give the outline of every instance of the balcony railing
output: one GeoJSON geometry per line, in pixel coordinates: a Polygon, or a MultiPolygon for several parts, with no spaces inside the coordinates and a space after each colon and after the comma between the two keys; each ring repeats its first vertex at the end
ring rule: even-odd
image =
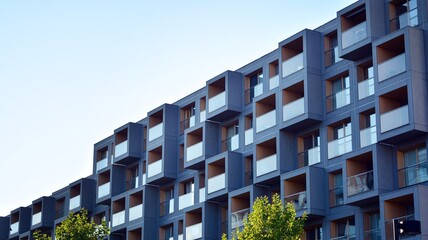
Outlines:
{"type": "Polygon", "coordinates": [[[350,235],[348,235],[337,237],[330,238],[330,240],[354,240],[356,239],[356,235],[354,234],[350,235]]]}
{"type": "Polygon", "coordinates": [[[108,166],[108,162],[107,157],[104,158],[96,162],[96,171],[98,171],[108,166]]]}
{"type": "Polygon", "coordinates": [[[298,154],[298,168],[301,168],[309,165],[309,166],[320,162],[320,147],[318,146],[313,148],[312,148],[298,154]]]}
{"type": "Polygon", "coordinates": [[[142,176],[142,185],[146,185],[146,173],[143,173],[142,176]]]}
{"type": "Polygon", "coordinates": [[[256,161],[256,176],[258,177],[271,172],[277,170],[277,156],[278,155],[274,154],[272,155],[256,161]]]}
{"type": "Polygon", "coordinates": [[[103,184],[99,186],[98,187],[98,198],[101,198],[110,194],[110,182],[108,182],[103,184]]]}
{"type": "Polygon", "coordinates": [[[399,55],[378,64],[378,80],[379,82],[387,79],[394,76],[406,71],[406,65],[405,54],[403,53],[399,55]]]}
{"type": "Polygon", "coordinates": [[[371,126],[371,127],[364,129],[363,128],[360,132],[360,144],[361,148],[375,143],[377,142],[377,130],[376,126],[371,126]]]}
{"type": "Polygon", "coordinates": [[[247,217],[250,211],[250,208],[246,208],[232,213],[231,216],[231,228],[232,230],[238,228],[243,227],[244,224],[243,223],[244,221],[247,217]]]}
{"type": "Polygon", "coordinates": [[[342,33],[342,49],[344,49],[367,38],[367,25],[365,20],[364,22],[360,23],[357,25],[347,30],[342,33]]]}
{"type": "Polygon", "coordinates": [[[239,147],[239,134],[237,134],[229,138],[222,141],[222,147],[223,151],[234,151],[238,149],[239,147]]]}
{"type": "Polygon", "coordinates": [[[194,192],[189,192],[191,193],[184,194],[180,196],[179,197],[179,210],[186,208],[193,205],[194,203],[194,192]]]}
{"type": "Polygon", "coordinates": [[[325,66],[327,67],[333,65],[333,64],[338,62],[342,60],[340,57],[339,59],[338,46],[335,46],[335,47],[325,52],[325,57],[324,55],[325,66]]]}
{"type": "Polygon", "coordinates": [[[330,204],[331,208],[332,207],[344,204],[343,189],[343,187],[341,186],[333,189],[331,189],[329,190],[330,204]]]}
{"type": "Polygon", "coordinates": [[[274,76],[269,79],[269,90],[271,90],[279,86],[279,76],[278,74],[274,76]]]}
{"type": "Polygon", "coordinates": [[[347,180],[348,196],[351,196],[356,194],[373,190],[374,184],[373,174],[373,170],[372,170],[352,176],[348,177],[347,180]]]}
{"type": "Polygon", "coordinates": [[[205,190],[205,186],[204,188],[200,188],[199,191],[199,202],[204,202],[205,200],[205,193],[206,195],[205,190]]]}
{"type": "Polygon", "coordinates": [[[178,236],[178,240],[183,240],[184,238],[183,234],[179,234],[178,236]]]}
{"type": "Polygon", "coordinates": [[[272,110],[272,111],[266,113],[256,118],[256,132],[258,133],[262,131],[275,126],[276,124],[276,110],[272,110]]]}
{"type": "Polygon", "coordinates": [[[209,113],[213,112],[218,109],[226,105],[226,92],[224,91],[220,93],[210,98],[209,97],[208,104],[208,111],[209,113]]]}
{"type": "Polygon", "coordinates": [[[263,84],[262,82],[258,83],[258,84],[251,87],[247,90],[246,90],[244,94],[245,96],[245,102],[248,103],[252,102],[252,100],[253,98],[258,96],[262,94],[263,92],[263,84]]]}
{"type": "Polygon", "coordinates": [[[16,222],[10,225],[10,235],[12,235],[16,233],[18,233],[19,229],[19,222],[16,222]]]}
{"type": "Polygon", "coordinates": [[[380,115],[381,128],[381,132],[384,132],[400,127],[409,123],[409,119],[408,104],[403,106],[395,109],[380,115]]]}
{"type": "Polygon", "coordinates": [[[346,153],[352,151],[352,135],[349,135],[344,137],[328,142],[328,157],[329,159],[346,153]]]}
{"type": "MultiPolygon", "coordinates": [[[[402,221],[415,220],[415,218],[414,214],[410,214],[410,215],[403,216],[392,219],[389,219],[385,221],[385,234],[386,238],[384,239],[393,239],[394,235],[394,228],[393,224],[394,220],[402,221]]],[[[405,209],[401,209],[399,210],[403,210],[405,209]]]]}
{"type": "Polygon", "coordinates": [[[205,111],[201,111],[200,114],[200,122],[202,122],[206,120],[206,111],[204,110],[205,111]]]}
{"type": "Polygon", "coordinates": [[[306,191],[303,191],[301,192],[289,195],[284,197],[284,203],[291,202],[294,204],[294,207],[296,211],[306,209],[307,207],[307,202],[306,191]]]}
{"type": "Polygon", "coordinates": [[[191,240],[202,239],[202,223],[199,223],[189,226],[186,227],[186,240],[191,240]]]}
{"type": "Polygon", "coordinates": [[[80,202],[81,200],[80,195],[78,195],[72,198],[70,198],[69,205],[69,210],[70,210],[80,207],[80,202]]]}
{"type": "Polygon", "coordinates": [[[128,140],[124,141],[116,145],[115,146],[115,151],[114,153],[115,157],[121,156],[121,155],[126,153],[128,150],[128,141],[126,141],[128,140]]]}
{"type": "Polygon", "coordinates": [[[112,227],[114,227],[125,223],[125,210],[122,210],[122,211],[115,213],[112,215],[112,227]]]}
{"type": "Polygon", "coordinates": [[[210,178],[208,178],[208,189],[207,187],[208,194],[218,191],[225,188],[226,186],[226,177],[225,173],[221,173],[223,174],[220,174],[210,178]]]}
{"type": "Polygon", "coordinates": [[[282,64],[283,75],[281,76],[285,77],[291,74],[304,68],[303,53],[303,52],[290,58],[284,61],[282,64]]]}
{"type": "Polygon", "coordinates": [[[148,141],[152,141],[162,136],[163,134],[163,122],[149,128],[148,141]]]}
{"type": "Polygon", "coordinates": [[[418,23],[417,9],[415,9],[409,12],[411,13],[409,15],[407,12],[402,14],[401,15],[390,20],[390,27],[391,31],[394,31],[403,28],[407,26],[416,26],[418,23]]]}
{"type": "Polygon", "coordinates": [[[302,98],[298,99],[283,106],[283,121],[286,121],[305,113],[305,105],[304,107],[305,100],[303,96],[302,98]]]}
{"type": "Polygon", "coordinates": [[[162,168],[163,160],[161,159],[159,160],[157,160],[157,161],[150,164],[148,164],[147,177],[149,178],[158,174],[162,173],[162,168]]]}
{"type": "Polygon", "coordinates": [[[347,88],[345,89],[344,89],[327,97],[327,111],[332,111],[336,109],[340,108],[349,104],[350,104],[350,90],[351,89],[347,88]]]}
{"type": "Polygon", "coordinates": [[[380,228],[378,228],[374,229],[368,230],[364,232],[364,240],[381,240],[381,235],[380,228]]]}
{"type": "Polygon", "coordinates": [[[36,225],[37,224],[41,223],[42,216],[42,212],[38,212],[38,213],[32,215],[32,226],[36,225]]]}
{"type": "Polygon", "coordinates": [[[160,203],[160,215],[163,216],[174,212],[174,200],[173,198],[164,202],[160,203]]]}
{"type": "Polygon", "coordinates": [[[136,177],[132,177],[132,178],[126,181],[126,189],[127,191],[138,187],[138,181],[139,179],[137,175],[136,177]]]}
{"type": "Polygon", "coordinates": [[[425,161],[418,164],[400,169],[398,171],[399,180],[400,184],[400,187],[403,187],[412,185],[428,181],[428,162],[426,161],[425,161]]]}
{"type": "Polygon", "coordinates": [[[189,117],[191,118],[185,119],[184,120],[180,122],[180,131],[181,135],[183,133],[185,129],[192,127],[195,125],[195,117],[194,115],[192,116],[189,117]]]}
{"type": "Polygon", "coordinates": [[[358,83],[358,92],[359,100],[365,98],[374,94],[374,78],[371,78],[367,79],[358,83]]]}
{"type": "Polygon", "coordinates": [[[246,130],[245,131],[244,136],[244,140],[245,146],[253,143],[253,128],[251,128],[246,130]]]}
{"type": "Polygon", "coordinates": [[[129,208],[129,221],[131,221],[142,217],[143,213],[142,215],[143,209],[143,204],[140,204],[129,208]]]}
{"type": "Polygon", "coordinates": [[[188,162],[192,160],[202,156],[203,154],[203,141],[200,142],[186,148],[186,162],[188,162]]]}

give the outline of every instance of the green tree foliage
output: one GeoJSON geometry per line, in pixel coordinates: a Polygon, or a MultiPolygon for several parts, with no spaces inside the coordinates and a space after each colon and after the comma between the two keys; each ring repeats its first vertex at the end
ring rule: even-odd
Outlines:
{"type": "MultiPolygon", "coordinates": [[[[55,232],[55,238],[58,240],[95,240],[102,239],[110,234],[110,229],[106,226],[106,222],[104,221],[99,225],[94,222],[94,221],[89,219],[87,210],[83,209],[79,213],[74,213],[70,212],[68,216],[60,225],[56,227],[55,232]]],[[[34,240],[51,240],[51,238],[45,234],[41,234],[39,230],[34,233],[34,240]]]]}
{"type": "MultiPolygon", "coordinates": [[[[296,212],[293,204],[289,202],[284,206],[278,194],[274,194],[272,198],[272,202],[271,204],[266,196],[257,198],[253,205],[253,210],[244,221],[244,226],[241,232],[238,230],[232,234],[231,240],[298,240],[303,232],[303,229],[306,218],[306,213],[304,213],[302,217],[296,218],[296,212]]],[[[227,240],[226,235],[222,235],[222,240],[227,240]]]]}

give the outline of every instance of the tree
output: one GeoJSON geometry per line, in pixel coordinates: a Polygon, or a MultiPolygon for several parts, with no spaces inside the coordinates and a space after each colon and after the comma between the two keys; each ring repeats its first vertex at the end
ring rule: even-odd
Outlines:
{"type": "MultiPolygon", "coordinates": [[[[79,213],[74,213],[70,212],[68,216],[60,225],[56,227],[55,232],[55,238],[58,240],[93,240],[104,239],[104,237],[108,236],[111,230],[106,226],[106,222],[104,221],[99,225],[94,222],[93,220],[89,220],[87,210],[83,209],[79,213]]],[[[34,233],[34,240],[51,240],[51,237],[45,234],[41,234],[39,230],[34,233]]]]}
{"type": "MultiPolygon", "coordinates": [[[[236,240],[298,240],[303,232],[304,223],[307,217],[305,212],[302,217],[296,218],[296,212],[292,203],[290,202],[284,206],[278,194],[274,194],[272,198],[272,203],[270,203],[267,196],[257,198],[253,205],[253,210],[244,221],[244,226],[241,232],[238,230],[232,234],[231,239],[236,240]]],[[[227,240],[227,236],[223,233],[222,240],[227,240]]]]}

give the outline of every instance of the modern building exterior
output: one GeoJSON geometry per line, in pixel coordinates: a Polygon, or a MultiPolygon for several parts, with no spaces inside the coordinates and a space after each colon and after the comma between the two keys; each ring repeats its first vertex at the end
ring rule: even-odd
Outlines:
{"type": "Polygon", "coordinates": [[[54,235],[54,228],[65,219],[68,212],[86,208],[97,223],[105,219],[111,228],[110,240],[161,239],[220,239],[222,233],[230,234],[234,229],[242,227],[243,221],[251,210],[253,201],[259,196],[278,193],[285,202],[293,202],[299,216],[306,212],[309,216],[302,239],[394,239],[393,220],[419,220],[422,226],[421,233],[413,235],[401,234],[400,238],[413,239],[428,239],[428,167],[427,154],[428,132],[428,88],[427,84],[428,54],[428,3],[424,0],[360,0],[338,12],[336,18],[314,30],[305,29],[279,43],[278,48],[235,71],[227,71],[207,81],[205,87],[171,104],[165,104],[149,112],[147,117],[136,123],[128,123],[114,130],[112,134],[94,145],[93,174],[77,181],[47,196],[34,200],[31,205],[12,210],[9,216],[0,217],[0,240],[30,240],[35,229],[54,235]]]}

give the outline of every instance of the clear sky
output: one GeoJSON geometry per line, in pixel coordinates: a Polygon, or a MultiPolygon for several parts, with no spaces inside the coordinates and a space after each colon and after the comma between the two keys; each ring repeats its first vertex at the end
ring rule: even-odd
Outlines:
{"type": "Polygon", "coordinates": [[[207,80],[227,70],[234,70],[277,48],[279,42],[305,28],[313,29],[334,18],[337,12],[356,0],[303,0],[299,1],[283,0],[218,0],[214,1],[192,0],[170,1],[120,0],[0,0],[0,216],[5,216],[18,207],[30,205],[32,201],[64,187],[70,183],[92,173],[93,144],[111,135],[115,129],[129,122],[135,122],[146,117],[147,112],[165,103],[171,103],[204,86],[207,80]]]}

